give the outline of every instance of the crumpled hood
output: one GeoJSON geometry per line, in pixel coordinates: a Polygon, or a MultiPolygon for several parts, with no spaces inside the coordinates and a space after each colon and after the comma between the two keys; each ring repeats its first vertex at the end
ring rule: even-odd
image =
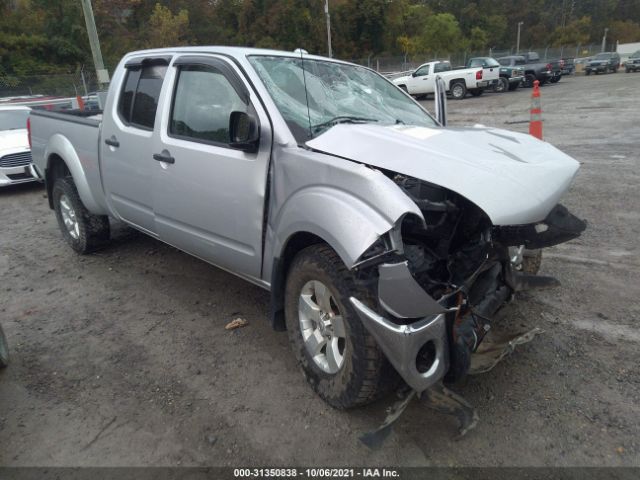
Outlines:
{"type": "Polygon", "coordinates": [[[0,131],[0,155],[4,155],[18,151],[20,152],[30,148],[29,147],[27,129],[17,129],[15,130],[8,130],[0,131]]]}
{"type": "Polygon", "coordinates": [[[543,220],[568,189],[579,167],[579,163],[554,147],[529,135],[485,127],[446,128],[438,127],[384,126],[372,124],[338,124],[306,144],[319,151],[424,180],[457,192],[480,207],[489,217],[494,225],[508,225],[532,223],[543,220]]]}

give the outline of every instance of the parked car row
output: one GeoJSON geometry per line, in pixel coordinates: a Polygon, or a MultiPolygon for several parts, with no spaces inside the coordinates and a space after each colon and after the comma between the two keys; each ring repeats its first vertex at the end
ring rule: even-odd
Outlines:
{"type": "Polygon", "coordinates": [[[524,54],[508,56],[495,59],[491,57],[477,57],[469,59],[465,67],[453,68],[449,61],[433,61],[425,63],[412,72],[408,72],[391,79],[393,83],[410,94],[416,96],[424,96],[434,92],[436,76],[440,76],[444,80],[447,90],[454,99],[464,99],[468,92],[474,96],[480,96],[485,90],[490,89],[498,93],[515,90],[520,86],[531,88],[537,79],[541,84],[549,83],[557,83],[563,75],[571,74],[574,69],[573,61],[563,60],[542,61],[536,52],[529,52],[524,54]]]}

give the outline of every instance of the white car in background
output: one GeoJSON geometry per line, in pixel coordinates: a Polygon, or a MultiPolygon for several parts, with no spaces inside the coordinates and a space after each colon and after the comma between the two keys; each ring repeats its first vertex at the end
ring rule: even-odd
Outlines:
{"type": "Polygon", "coordinates": [[[27,123],[30,111],[30,107],[20,106],[0,106],[0,187],[38,180],[33,171],[31,152],[28,138],[27,123]]]}
{"type": "Polygon", "coordinates": [[[455,99],[459,100],[465,98],[468,92],[477,97],[481,95],[485,89],[497,82],[499,77],[499,68],[489,68],[485,69],[481,66],[469,68],[459,68],[453,69],[449,61],[432,61],[422,65],[410,74],[391,79],[395,85],[411,95],[416,96],[431,94],[435,92],[435,80],[438,75],[444,80],[447,92],[455,99]]]}

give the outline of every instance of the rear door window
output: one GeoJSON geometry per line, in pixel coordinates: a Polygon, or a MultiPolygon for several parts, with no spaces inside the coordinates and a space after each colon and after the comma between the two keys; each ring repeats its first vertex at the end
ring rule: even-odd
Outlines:
{"type": "Polygon", "coordinates": [[[126,123],[143,129],[152,130],[154,125],[158,102],[167,67],[166,65],[150,65],[133,68],[128,68],[119,106],[119,113],[122,120],[126,123]]]}

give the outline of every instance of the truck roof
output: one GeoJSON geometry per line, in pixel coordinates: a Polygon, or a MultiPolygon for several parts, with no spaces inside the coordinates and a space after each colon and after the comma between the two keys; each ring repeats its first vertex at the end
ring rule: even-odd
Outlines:
{"type": "MultiPolygon", "coordinates": [[[[139,56],[170,54],[196,54],[200,53],[211,54],[222,54],[238,58],[253,55],[281,56],[283,57],[300,58],[301,54],[295,51],[286,51],[270,49],[244,47],[224,46],[188,46],[184,47],[174,47],[155,49],[140,50],[127,53],[123,58],[130,59],[139,56]]],[[[333,58],[305,53],[304,59],[312,59],[330,61],[338,63],[351,64],[351,62],[347,62],[333,58]]]]}

